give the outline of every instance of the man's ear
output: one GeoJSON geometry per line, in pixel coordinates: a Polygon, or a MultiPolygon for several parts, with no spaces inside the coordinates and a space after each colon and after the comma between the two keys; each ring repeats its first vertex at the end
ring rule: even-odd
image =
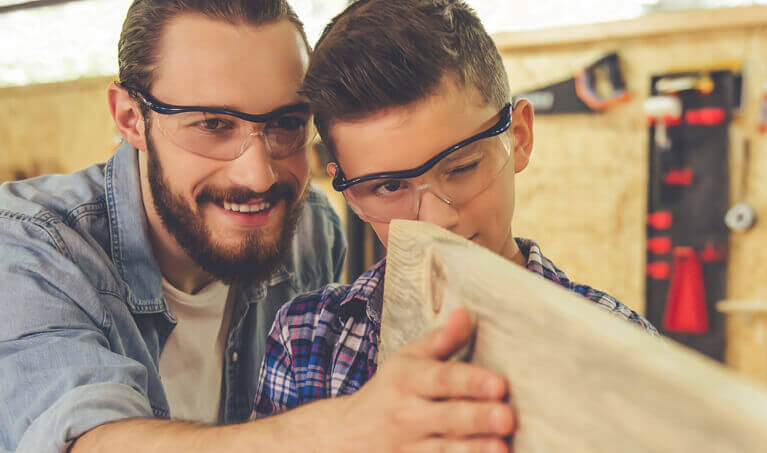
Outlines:
{"type": "Polygon", "coordinates": [[[108,89],[108,99],[110,112],[119,131],[123,138],[131,145],[135,148],[144,151],[146,150],[146,146],[145,123],[139,107],[136,102],[130,95],[127,90],[117,83],[112,83],[108,89]]]}
{"type": "Polygon", "coordinates": [[[514,148],[513,153],[515,168],[515,173],[519,173],[526,168],[529,162],[533,147],[533,128],[534,114],[533,107],[527,100],[521,99],[516,104],[512,113],[512,119],[510,129],[514,139],[513,144],[514,148]]]}

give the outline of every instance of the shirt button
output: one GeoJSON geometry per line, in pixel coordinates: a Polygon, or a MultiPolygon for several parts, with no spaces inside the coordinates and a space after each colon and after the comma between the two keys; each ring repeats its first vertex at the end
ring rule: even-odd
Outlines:
{"type": "Polygon", "coordinates": [[[235,364],[238,360],[238,354],[236,351],[232,353],[232,362],[235,362],[235,364]]]}

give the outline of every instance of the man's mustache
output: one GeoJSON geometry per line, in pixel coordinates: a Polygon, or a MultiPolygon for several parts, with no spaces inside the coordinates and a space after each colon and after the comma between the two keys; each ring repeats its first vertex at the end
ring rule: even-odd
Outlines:
{"type": "Polygon", "coordinates": [[[295,188],[290,184],[286,182],[277,182],[270,187],[266,192],[255,192],[249,189],[242,187],[236,187],[225,189],[210,187],[206,187],[200,192],[196,198],[197,203],[212,202],[220,205],[225,202],[239,204],[244,204],[254,199],[262,199],[271,204],[275,204],[284,199],[289,205],[294,202],[297,196],[295,188]]]}

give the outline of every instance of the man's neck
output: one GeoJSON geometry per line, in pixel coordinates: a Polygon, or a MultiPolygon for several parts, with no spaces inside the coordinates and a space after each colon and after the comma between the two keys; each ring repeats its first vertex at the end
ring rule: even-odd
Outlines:
{"type": "Polygon", "coordinates": [[[181,248],[172,236],[167,233],[162,224],[154,227],[150,218],[149,223],[153,251],[163,276],[171,285],[188,294],[194,294],[215,280],[211,275],[205,272],[196,265],[181,248]]]}
{"type": "Polygon", "coordinates": [[[165,228],[159,215],[156,210],[148,180],[140,177],[141,187],[141,195],[149,229],[149,235],[153,252],[164,278],[176,288],[188,294],[194,294],[216,279],[201,269],[186,253],[173,236],[165,228]]]}

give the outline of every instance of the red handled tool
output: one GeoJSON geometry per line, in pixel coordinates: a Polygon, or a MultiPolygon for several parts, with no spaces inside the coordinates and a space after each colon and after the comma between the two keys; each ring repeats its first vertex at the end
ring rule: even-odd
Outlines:
{"type": "Polygon", "coordinates": [[[721,108],[708,107],[708,108],[695,109],[687,110],[685,113],[685,122],[688,124],[693,125],[714,126],[723,123],[726,118],[725,110],[721,108]]]}
{"type": "Polygon", "coordinates": [[[647,222],[653,229],[658,230],[662,230],[669,229],[672,224],[672,216],[671,212],[667,211],[659,211],[648,214],[648,218],[647,222]]]}
{"type": "Polygon", "coordinates": [[[647,264],[647,273],[649,277],[653,279],[658,280],[668,279],[671,271],[671,266],[666,262],[653,262],[647,264]]]}
{"type": "Polygon", "coordinates": [[[689,186],[692,184],[693,174],[692,170],[689,168],[685,168],[677,170],[672,170],[667,173],[663,176],[663,180],[665,184],[670,185],[689,186]]]}
{"type": "Polygon", "coordinates": [[[673,251],[673,273],[667,297],[667,301],[663,321],[663,328],[670,332],[703,334],[707,332],[709,327],[702,273],[702,267],[699,259],[693,247],[675,247],[673,251]]]}
{"type": "Polygon", "coordinates": [[[647,242],[648,250],[655,254],[667,254],[671,249],[672,243],[670,237],[656,237],[654,238],[650,238],[647,242]]]}

